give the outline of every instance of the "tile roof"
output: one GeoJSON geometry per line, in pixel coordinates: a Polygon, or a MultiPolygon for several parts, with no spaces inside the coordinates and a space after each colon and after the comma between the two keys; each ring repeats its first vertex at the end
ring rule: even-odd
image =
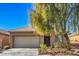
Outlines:
{"type": "Polygon", "coordinates": [[[4,30],[0,30],[0,33],[3,34],[10,35],[10,33],[9,32],[4,30]]]}
{"type": "Polygon", "coordinates": [[[30,26],[30,27],[18,28],[14,30],[9,31],[11,32],[28,32],[35,31],[35,29],[30,26]]]}

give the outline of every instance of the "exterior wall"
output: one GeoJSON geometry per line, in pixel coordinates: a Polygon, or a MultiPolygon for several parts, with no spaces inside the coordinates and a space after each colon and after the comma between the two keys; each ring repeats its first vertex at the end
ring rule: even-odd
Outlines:
{"type": "Polygon", "coordinates": [[[13,37],[10,33],[10,38],[9,42],[10,44],[10,48],[12,48],[13,40],[12,36],[13,37]]]}
{"type": "Polygon", "coordinates": [[[43,44],[44,42],[44,36],[40,36],[39,38],[40,40],[40,44],[43,44]]]}
{"type": "Polygon", "coordinates": [[[3,47],[7,45],[9,46],[9,36],[3,36],[2,44],[2,48],[3,47]]]}
{"type": "Polygon", "coordinates": [[[53,42],[54,44],[55,37],[54,36],[50,36],[50,44],[52,47],[53,42]]]}
{"type": "Polygon", "coordinates": [[[10,35],[10,47],[12,48],[14,44],[14,38],[17,36],[38,36],[40,40],[40,43],[44,43],[44,37],[42,36],[40,36],[33,32],[11,32],[10,35]]]}
{"type": "MultiPolygon", "coordinates": [[[[77,34],[78,35],[69,36],[70,42],[71,43],[79,43],[79,35],[77,34]]],[[[55,37],[51,36],[50,39],[50,44],[52,45],[54,41],[55,37]]],[[[63,37],[64,40],[66,39],[63,37]]],[[[65,42],[66,42],[65,40],[64,43],[65,42]]]]}
{"type": "Polygon", "coordinates": [[[0,33],[0,49],[2,46],[2,35],[0,33]]]}
{"type": "Polygon", "coordinates": [[[10,32],[10,36],[22,35],[38,35],[36,33],[32,32],[10,32]]]}
{"type": "Polygon", "coordinates": [[[8,35],[0,34],[0,47],[3,48],[4,46],[9,45],[9,36],[8,35]]]}
{"type": "Polygon", "coordinates": [[[14,37],[17,36],[25,36],[30,35],[34,35],[34,33],[30,32],[10,32],[10,47],[12,48],[13,47],[14,37]]]}
{"type": "MultiPolygon", "coordinates": [[[[31,32],[11,32],[10,35],[10,47],[12,47],[14,43],[13,44],[14,40],[14,37],[17,36],[38,36],[40,40],[40,44],[44,43],[44,36],[42,34],[41,36],[36,34],[37,33],[31,32]]],[[[52,45],[55,39],[55,37],[54,36],[50,36],[50,45],[52,45]]]]}
{"type": "Polygon", "coordinates": [[[71,43],[78,42],[79,42],[79,35],[76,35],[68,37],[70,38],[71,43]]]}
{"type": "MultiPolygon", "coordinates": [[[[42,43],[44,43],[44,36],[37,35],[36,33],[32,32],[11,32],[10,35],[10,46],[11,48],[14,41],[14,37],[17,36],[39,36],[40,41],[40,45],[42,43]]],[[[73,42],[79,42],[79,35],[75,35],[73,36],[69,36],[71,44],[73,42]]],[[[52,45],[55,39],[54,35],[53,37],[52,35],[50,38],[50,45],[52,45]]]]}

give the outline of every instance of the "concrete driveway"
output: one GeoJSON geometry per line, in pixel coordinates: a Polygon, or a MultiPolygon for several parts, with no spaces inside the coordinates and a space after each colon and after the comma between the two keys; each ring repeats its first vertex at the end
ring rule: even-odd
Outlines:
{"type": "Polygon", "coordinates": [[[36,48],[14,48],[6,50],[1,53],[0,52],[0,56],[37,56],[38,54],[38,49],[36,48]]]}

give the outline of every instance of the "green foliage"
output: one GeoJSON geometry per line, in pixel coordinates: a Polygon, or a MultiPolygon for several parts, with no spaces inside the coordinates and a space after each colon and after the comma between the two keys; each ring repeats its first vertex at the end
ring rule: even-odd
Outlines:
{"type": "MultiPolygon", "coordinates": [[[[36,3],[35,5],[34,3],[35,9],[36,10],[31,11],[31,14],[30,15],[32,27],[35,28],[36,32],[41,35],[46,35],[51,36],[49,35],[55,34],[56,35],[61,33],[64,37],[64,35],[64,34],[68,33],[67,34],[71,31],[71,28],[76,29],[74,30],[78,29],[79,31],[79,4],[71,3],[67,4],[69,3],[62,3],[64,4],[58,3],[36,3]],[[72,18],[72,19],[69,18],[73,17],[72,18]]],[[[69,40],[67,36],[65,36],[65,39],[66,37],[68,41],[69,40]]],[[[58,45],[58,43],[55,44],[58,45]]]]}
{"type": "Polygon", "coordinates": [[[40,48],[46,50],[47,48],[46,44],[42,44],[44,43],[40,44],[40,48]]]}
{"type": "Polygon", "coordinates": [[[79,4],[71,3],[67,4],[67,3],[60,4],[62,3],[36,3],[35,5],[34,3],[35,9],[34,11],[31,11],[31,22],[33,27],[38,27],[36,29],[38,33],[38,30],[44,34],[46,35],[50,35],[52,32],[56,32],[54,33],[59,34],[60,32],[64,33],[62,32],[67,32],[67,34],[70,30],[71,32],[70,27],[71,27],[75,29],[77,28],[75,27],[79,28],[79,4]],[[72,16],[74,18],[70,19],[68,19],[72,16]],[[68,23],[69,26],[67,26],[68,23]],[[71,23],[70,21],[71,19],[71,23]]]}
{"type": "Polygon", "coordinates": [[[62,41],[58,40],[56,42],[55,41],[53,45],[54,47],[55,48],[61,48],[62,46],[62,41]]]}
{"type": "Polygon", "coordinates": [[[39,52],[42,53],[46,53],[48,47],[44,44],[42,44],[44,43],[40,44],[39,52]]]}
{"type": "MultiPolygon", "coordinates": [[[[53,27],[53,26],[52,23],[51,23],[52,19],[51,21],[49,20],[53,17],[52,16],[51,12],[49,12],[50,7],[49,9],[49,4],[35,4],[36,9],[35,7],[36,10],[31,12],[31,23],[34,28],[35,28],[37,33],[41,34],[46,35],[50,35],[51,31],[52,33],[53,27]],[[36,13],[37,18],[34,16],[36,13]],[[52,25],[51,27],[50,25],[51,25],[52,25]],[[35,20],[36,20],[36,21],[35,22],[35,20]],[[41,33],[39,33],[39,32],[40,32],[41,33]]],[[[54,23],[54,22],[53,21],[53,23],[54,23]]]]}

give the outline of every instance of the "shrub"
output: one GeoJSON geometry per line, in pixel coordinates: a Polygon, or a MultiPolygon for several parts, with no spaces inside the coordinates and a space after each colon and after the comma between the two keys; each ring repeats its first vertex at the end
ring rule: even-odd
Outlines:
{"type": "Polygon", "coordinates": [[[47,49],[47,48],[46,44],[42,44],[44,43],[40,44],[39,52],[42,53],[46,53],[47,49]]]}
{"type": "Polygon", "coordinates": [[[53,47],[56,48],[61,48],[62,46],[62,42],[58,40],[59,41],[54,42],[53,47]]]}
{"type": "Polygon", "coordinates": [[[40,44],[40,48],[44,49],[48,49],[47,48],[46,44],[40,44]]]}

